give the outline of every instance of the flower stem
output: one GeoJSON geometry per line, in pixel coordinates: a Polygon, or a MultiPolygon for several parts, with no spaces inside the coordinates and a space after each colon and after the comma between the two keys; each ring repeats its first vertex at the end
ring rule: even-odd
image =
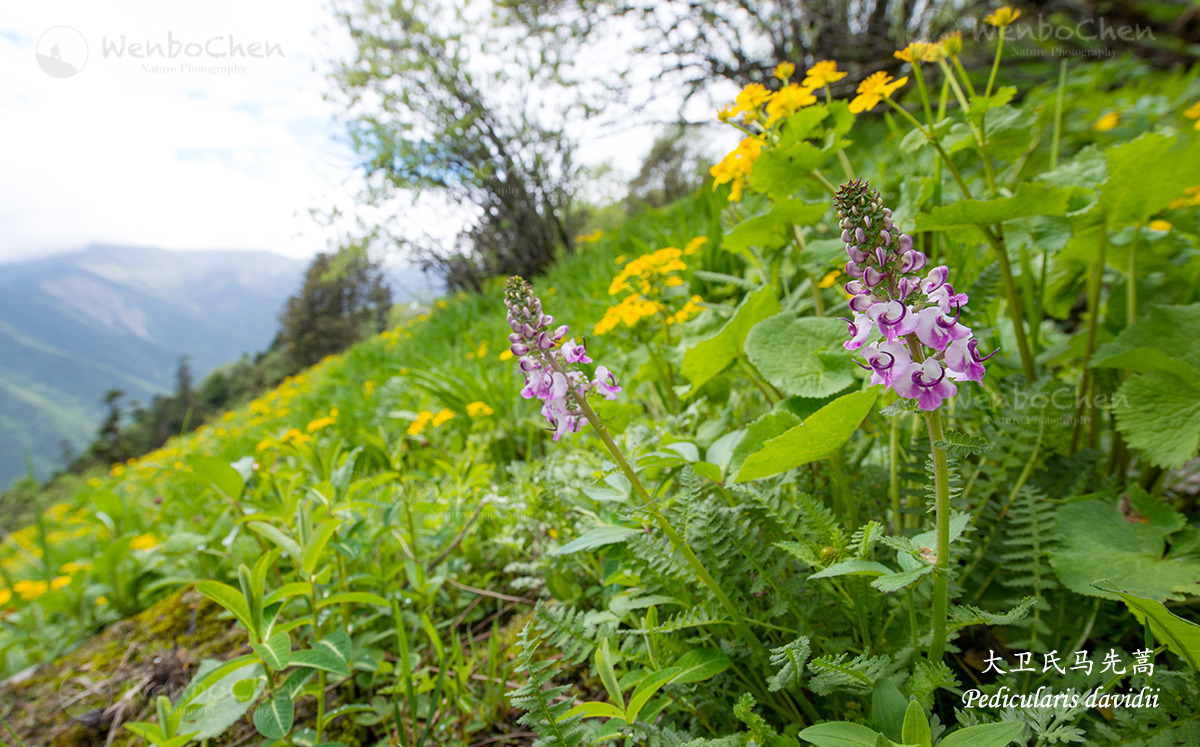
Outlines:
{"type": "Polygon", "coordinates": [[[645,509],[650,512],[656,523],[672,544],[675,550],[681,554],[692,568],[697,577],[709,590],[729,615],[734,627],[740,636],[749,643],[759,655],[766,655],[766,648],[746,622],[744,617],[692,550],[684,537],[680,535],[660,511],[617,445],[584,397],[573,391],[573,397],[596,432],[600,437],[642,502],[645,509]]]}
{"type": "Polygon", "coordinates": [[[944,436],[939,409],[924,413],[930,440],[935,476],[937,549],[932,601],[932,637],[929,655],[929,662],[940,662],[944,654],[947,636],[947,609],[949,562],[949,525],[950,521],[948,464],[944,448],[938,444],[944,442],[944,436]]]}
{"type": "Polygon", "coordinates": [[[990,97],[998,70],[1003,51],[1006,29],[1000,27],[997,50],[993,65],[985,91],[984,97],[990,97]]]}

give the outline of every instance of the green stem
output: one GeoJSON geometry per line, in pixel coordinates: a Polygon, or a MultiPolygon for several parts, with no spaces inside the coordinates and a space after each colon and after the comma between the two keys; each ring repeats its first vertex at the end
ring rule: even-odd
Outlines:
{"type": "MultiPolygon", "coordinates": [[[[811,272],[805,271],[805,274],[809,280],[813,298],[814,306],[814,312],[816,316],[825,316],[825,311],[824,304],[820,288],[818,282],[814,277],[811,272]]],[[[799,260],[803,258],[803,254],[806,249],[806,243],[802,231],[799,226],[792,224],[792,231],[796,242],[798,259],[799,260]]],[[[849,178],[853,179],[853,175],[849,178]]]]}
{"type": "Polygon", "coordinates": [[[948,464],[944,448],[938,445],[944,438],[940,414],[937,409],[924,413],[931,445],[935,476],[937,550],[932,603],[932,637],[929,655],[929,662],[941,662],[945,649],[947,634],[947,620],[949,561],[949,525],[950,521],[948,464]]]}
{"type": "Polygon", "coordinates": [[[766,655],[766,648],[746,622],[742,614],[697,557],[686,541],[662,514],[631,467],[603,424],[587,402],[586,398],[573,391],[572,396],[591,425],[603,442],[643,503],[643,507],[651,514],[659,528],[668,538],[676,551],[683,556],[699,579],[709,590],[729,615],[735,629],[760,655],[766,655]]]}
{"type": "Polygon", "coordinates": [[[990,97],[1002,55],[1005,38],[1006,29],[1002,28],[1000,30],[996,55],[993,64],[991,72],[985,91],[984,97],[990,97]]]}
{"type": "Polygon", "coordinates": [[[1103,222],[1100,227],[1098,255],[1092,266],[1088,287],[1088,326],[1085,351],[1083,359],[1084,368],[1080,386],[1080,402],[1076,412],[1071,444],[1071,454],[1077,451],[1085,412],[1089,418],[1095,418],[1095,403],[1091,393],[1092,376],[1089,363],[1095,348],[1095,343],[1098,321],[1100,296],[1103,288],[1103,279],[1106,263],[1107,235],[1107,225],[1103,222]]]}
{"type": "Polygon", "coordinates": [[[899,487],[899,467],[898,463],[899,447],[899,431],[896,421],[898,416],[892,418],[889,431],[889,494],[893,515],[893,532],[898,535],[903,528],[903,517],[899,487]]]}
{"type": "Polygon", "coordinates": [[[932,128],[935,123],[932,114],[932,108],[929,95],[919,61],[913,60],[912,65],[913,70],[918,86],[919,93],[928,128],[932,128]]]}
{"type": "Polygon", "coordinates": [[[975,96],[975,90],[971,81],[966,71],[957,55],[952,58],[955,68],[961,77],[966,88],[971,96],[975,96]]]}
{"type": "Polygon", "coordinates": [[[1053,133],[1052,137],[1050,159],[1050,170],[1057,168],[1062,126],[1062,118],[1065,101],[1065,93],[1067,66],[1067,61],[1065,57],[1060,64],[1053,133]]]}
{"type": "Polygon", "coordinates": [[[837,192],[837,188],[823,176],[819,170],[813,168],[811,174],[831,196],[836,196],[837,192]]]}
{"type": "Polygon", "coordinates": [[[1137,294],[1137,252],[1140,242],[1142,227],[1137,226],[1131,243],[1127,274],[1127,326],[1131,326],[1136,322],[1138,301],[1137,294]]]}
{"type": "MultiPolygon", "coordinates": [[[[325,672],[318,669],[317,709],[314,744],[321,744],[325,715],[325,672]]],[[[314,646],[321,636],[319,627],[317,586],[315,578],[309,577],[311,594],[310,600],[311,612],[311,622],[314,646]]]]}

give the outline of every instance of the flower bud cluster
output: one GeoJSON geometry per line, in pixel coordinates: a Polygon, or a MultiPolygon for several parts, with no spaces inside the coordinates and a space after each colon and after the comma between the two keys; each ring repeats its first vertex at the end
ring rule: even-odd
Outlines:
{"type": "Polygon", "coordinates": [[[525,377],[525,386],[520,393],[527,399],[539,399],[543,404],[541,411],[553,428],[555,442],[565,433],[581,431],[585,419],[579,400],[594,391],[612,401],[622,392],[614,374],[602,365],[596,367],[594,377],[590,377],[578,366],[594,362],[587,354],[585,342],[576,342],[574,337],[562,342],[568,331],[568,325],[554,326],[554,317],[544,313],[540,299],[536,296],[528,282],[514,275],[505,284],[505,296],[512,354],[519,357],[519,366],[525,377]]]}
{"type": "Polygon", "coordinates": [[[849,258],[844,271],[853,279],[845,285],[853,318],[847,320],[851,337],[843,346],[849,350],[863,350],[872,384],[882,384],[906,398],[916,399],[920,408],[929,412],[957,393],[954,381],[981,381],[986,372],[983,362],[992,356],[981,356],[971,330],[958,320],[968,297],[956,292],[948,282],[949,268],[941,264],[926,272],[927,256],[913,247],[912,237],[899,231],[878,193],[863,180],[852,180],[840,186],[834,200],[849,258]]]}

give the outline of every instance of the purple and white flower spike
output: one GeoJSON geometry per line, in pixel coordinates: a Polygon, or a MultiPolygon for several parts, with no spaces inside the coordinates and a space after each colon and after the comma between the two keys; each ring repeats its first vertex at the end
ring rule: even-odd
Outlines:
{"type": "Polygon", "coordinates": [[[858,364],[871,372],[871,383],[891,388],[903,397],[915,399],[922,410],[932,411],[958,392],[954,381],[981,381],[987,372],[983,364],[991,355],[981,356],[970,328],[958,321],[968,295],[955,292],[949,281],[949,268],[941,264],[926,271],[927,255],[913,248],[913,238],[897,230],[890,210],[884,206],[880,195],[861,179],[843,183],[834,198],[849,259],[844,270],[853,280],[845,285],[854,319],[848,321],[850,339],[843,344],[847,350],[861,350],[867,364],[858,364]]]}
{"type": "Polygon", "coordinates": [[[523,397],[542,401],[541,413],[549,421],[555,442],[567,433],[580,432],[586,419],[579,401],[593,391],[610,400],[616,399],[622,390],[614,374],[603,365],[596,367],[594,379],[579,369],[578,365],[594,362],[587,354],[586,341],[576,342],[574,338],[561,342],[569,330],[567,324],[552,328],[554,318],[543,313],[541,304],[528,282],[514,275],[505,284],[505,303],[508,311],[507,319],[512,332],[509,337],[512,354],[520,357],[519,368],[525,375],[525,387],[520,391],[523,397]]]}

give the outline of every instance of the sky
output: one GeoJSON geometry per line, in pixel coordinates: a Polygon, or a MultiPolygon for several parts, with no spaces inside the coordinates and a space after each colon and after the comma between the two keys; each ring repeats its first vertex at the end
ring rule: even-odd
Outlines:
{"type": "MultiPolygon", "coordinates": [[[[348,56],[351,45],[321,0],[211,0],[167,3],[160,0],[68,0],[53,3],[0,0],[0,179],[0,263],[77,250],[92,242],[156,246],[172,249],[227,248],[264,249],[299,258],[326,249],[347,226],[321,226],[309,213],[337,208],[352,216],[361,181],[334,104],[324,101],[329,60],[348,56]]],[[[643,126],[592,138],[581,149],[584,163],[611,162],[621,175],[632,176],[650,145],[655,130],[643,126]]],[[[428,205],[410,216],[435,230],[444,224],[428,205]]]]}

